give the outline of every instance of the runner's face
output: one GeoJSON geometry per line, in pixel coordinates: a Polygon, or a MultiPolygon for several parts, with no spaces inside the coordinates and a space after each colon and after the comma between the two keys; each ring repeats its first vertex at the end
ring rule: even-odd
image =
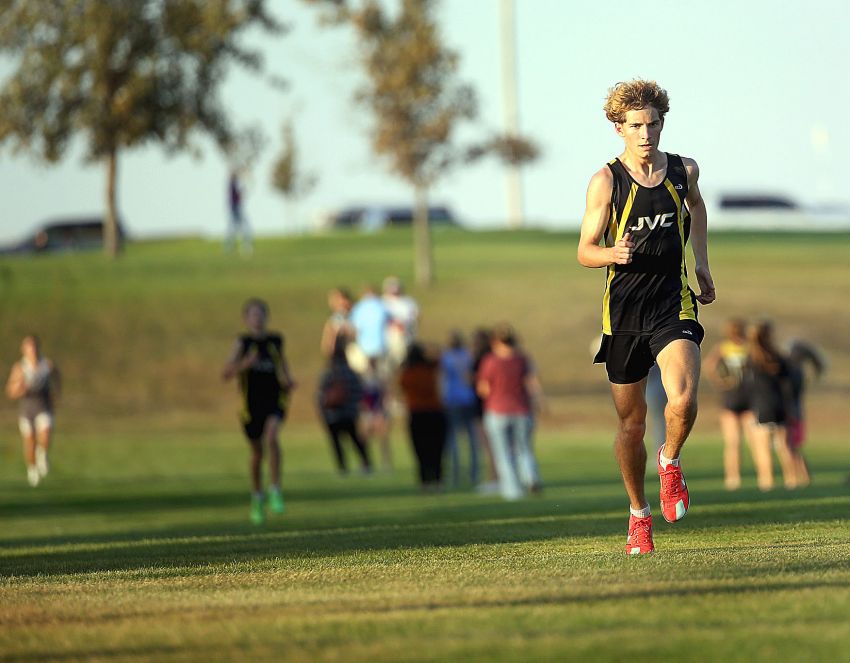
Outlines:
{"type": "Polygon", "coordinates": [[[645,159],[651,158],[658,149],[663,123],[656,109],[651,106],[643,109],[626,111],[625,122],[615,124],[616,131],[624,139],[626,151],[640,158],[645,159]]]}
{"type": "Polygon", "coordinates": [[[23,339],[21,346],[21,354],[31,360],[38,358],[39,352],[38,345],[36,341],[33,337],[29,336],[23,339]]]}
{"type": "Polygon", "coordinates": [[[245,322],[247,327],[253,332],[260,332],[265,329],[266,321],[266,315],[262,308],[256,305],[249,307],[245,314],[245,322]]]}

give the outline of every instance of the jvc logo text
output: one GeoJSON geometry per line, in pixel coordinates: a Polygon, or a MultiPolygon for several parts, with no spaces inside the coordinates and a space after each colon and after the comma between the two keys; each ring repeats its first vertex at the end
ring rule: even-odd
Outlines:
{"type": "Polygon", "coordinates": [[[648,226],[650,231],[655,229],[656,226],[663,228],[673,225],[673,221],[668,220],[672,217],[676,217],[676,213],[666,213],[662,214],[656,214],[653,220],[648,217],[638,217],[638,225],[629,227],[631,231],[639,231],[643,229],[645,224],[648,226]]]}

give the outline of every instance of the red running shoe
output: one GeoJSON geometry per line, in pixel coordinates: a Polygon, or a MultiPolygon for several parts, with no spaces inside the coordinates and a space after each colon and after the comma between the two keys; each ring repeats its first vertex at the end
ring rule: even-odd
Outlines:
{"type": "Polygon", "coordinates": [[[660,503],[663,517],[666,521],[671,523],[681,520],[687,513],[689,506],[689,492],[681,468],[670,464],[663,468],[660,463],[660,458],[662,447],[657,453],[657,463],[660,480],[660,503]]]}
{"type": "Polygon", "coordinates": [[[639,555],[654,552],[654,547],[652,531],[652,517],[640,518],[630,514],[629,523],[629,530],[627,539],[626,552],[627,555],[639,555]]]}

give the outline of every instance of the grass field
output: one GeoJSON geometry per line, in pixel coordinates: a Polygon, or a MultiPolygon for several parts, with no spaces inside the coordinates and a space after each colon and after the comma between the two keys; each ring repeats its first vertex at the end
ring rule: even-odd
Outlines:
{"type": "Polygon", "coordinates": [[[723,491],[712,392],[703,390],[704,408],[684,458],[694,506],[678,526],[656,523],[656,555],[639,560],[624,557],[626,505],[610,449],[612,417],[602,374],[588,365],[589,342],[597,327],[602,274],[574,266],[574,236],[531,233],[437,234],[439,284],[429,292],[415,292],[423,307],[423,335],[439,341],[448,328],[514,319],[539,365],[552,407],[541,423],[538,447],[546,489],[541,497],[510,504],[462,490],[424,497],[414,491],[408,446],[400,429],[394,437],[397,471],[343,480],[331,473],[330,453],[309,404],[319,360],[316,339],[325,314],[323,294],[330,285],[380,279],[391,271],[409,277],[406,233],[261,241],[254,261],[226,260],[215,245],[197,241],[137,244],[115,265],[95,255],[0,261],[0,359],[7,367],[24,330],[38,330],[66,373],[52,475],[36,491],[26,488],[11,405],[0,410],[0,660],[51,660],[533,661],[539,660],[850,661],[850,500],[846,405],[850,390],[850,317],[838,304],[850,285],[850,236],[718,235],[711,248],[720,301],[702,313],[710,345],[727,314],[771,315],[783,336],[803,335],[824,347],[831,372],[811,393],[813,487],[759,494],[748,462],[743,490],[723,491]],[[238,304],[250,293],[270,299],[275,323],[287,333],[291,361],[303,385],[284,435],[287,513],[256,529],[247,520],[247,454],[234,421],[235,395],[216,380],[220,363],[238,326],[238,304]]]}

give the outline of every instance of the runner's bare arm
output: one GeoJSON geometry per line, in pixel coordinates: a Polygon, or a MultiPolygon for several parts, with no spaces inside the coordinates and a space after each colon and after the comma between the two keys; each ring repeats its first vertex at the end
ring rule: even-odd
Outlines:
{"type": "Polygon", "coordinates": [[[223,368],[222,373],[222,378],[226,381],[231,379],[241,372],[245,370],[251,366],[257,358],[257,352],[255,348],[245,356],[240,358],[241,352],[241,345],[238,339],[236,340],[230,355],[223,368]]]}
{"type": "Polygon", "coordinates": [[[610,219],[610,208],[613,185],[613,176],[606,165],[591,178],[586,195],[586,208],[582,223],[577,255],[578,262],[586,267],[597,268],[617,264],[626,264],[631,262],[634,245],[628,232],[612,247],[604,247],[599,245],[610,219]]]}
{"type": "Polygon", "coordinates": [[[691,216],[691,244],[695,260],[695,273],[700,290],[697,299],[701,304],[711,304],[716,298],[715,288],[708,261],[707,236],[707,214],[705,204],[700,192],[698,184],[699,174],[699,167],[693,159],[682,158],[688,175],[688,193],[686,200],[691,216]]]}
{"type": "Polygon", "coordinates": [[[5,390],[7,397],[13,400],[20,399],[26,393],[26,389],[23,372],[21,368],[20,363],[16,362],[12,368],[7,382],[5,390]]]}

